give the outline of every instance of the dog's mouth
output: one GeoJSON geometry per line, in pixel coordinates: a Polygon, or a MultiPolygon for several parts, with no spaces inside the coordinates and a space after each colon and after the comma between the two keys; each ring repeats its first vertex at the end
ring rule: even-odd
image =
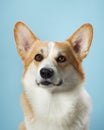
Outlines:
{"type": "Polygon", "coordinates": [[[47,86],[52,86],[50,85],[55,86],[61,86],[63,82],[61,79],[57,84],[56,82],[56,84],[50,81],[46,80],[45,81],[37,82],[36,80],[36,82],[38,86],[42,85],[47,86]]]}

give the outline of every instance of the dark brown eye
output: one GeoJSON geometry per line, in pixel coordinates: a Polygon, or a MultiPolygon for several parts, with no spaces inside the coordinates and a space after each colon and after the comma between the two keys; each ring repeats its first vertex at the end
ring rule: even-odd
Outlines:
{"type": "Polygon", "coordinates": [[[66,57],[61,55],[60,56],[56,58],[56,60],[58,63],[62,63],[66,61],[66,57]]]}
{"type": "Polygon", "coordinates": [[[43,60],[43,55],[39,54],[36,54],[34,58],[35,60],[39,62],[43,60]]]}

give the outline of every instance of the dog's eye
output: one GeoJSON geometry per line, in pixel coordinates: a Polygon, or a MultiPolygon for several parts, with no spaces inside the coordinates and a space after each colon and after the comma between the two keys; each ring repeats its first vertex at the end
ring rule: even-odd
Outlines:
{"type": "Polygon", "coordinates": [[[36,54],[34,58],[35,60],[39,62],[43,60],[43,55],[39,54],[36,54]]]}
{"type": "Polygon", "coordinates": [[[56,60],[58,63],[62,63],[66,61],[66,57],[61,55],[60,56],[56,58],[56,60]]]}

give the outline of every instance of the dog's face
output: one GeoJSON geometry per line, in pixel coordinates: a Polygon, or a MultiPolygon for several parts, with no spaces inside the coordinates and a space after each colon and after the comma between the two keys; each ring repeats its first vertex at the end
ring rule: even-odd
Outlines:
{"type": "Polygon", "coordinates": [[[18,52],[22,58],[22,59],[24,63],[24,68],[23,81],[25,85],[25,86],[34,88],[35,87],[44,87],[46,90],[47,88],[51,90],[53,89],[62,90],[67,90],[71,88],[73,88],[79,85],[84,79],[84,75],[81,63],[84,57],[86,57],[88,53],[89,48],[91,44],[92,38],[92,27],[89,23],[84,25],[79,29],[69,38],[64,42],[43,42],[38,39],[30,30],[26,25],[20,22],[18,22],[15,26],[14,30],[14,34],[16,42],[18,52]]]}

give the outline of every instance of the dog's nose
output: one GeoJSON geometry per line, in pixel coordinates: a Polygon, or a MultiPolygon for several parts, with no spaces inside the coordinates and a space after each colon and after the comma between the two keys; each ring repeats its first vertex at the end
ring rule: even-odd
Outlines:
{"type": "Polygon", "coordinates": [[[43,68],[40,70],[40,74],[42,78],[46,79],[51,78],[54,74],[54,73],[53,69],[49,68],[43,68]]]}

